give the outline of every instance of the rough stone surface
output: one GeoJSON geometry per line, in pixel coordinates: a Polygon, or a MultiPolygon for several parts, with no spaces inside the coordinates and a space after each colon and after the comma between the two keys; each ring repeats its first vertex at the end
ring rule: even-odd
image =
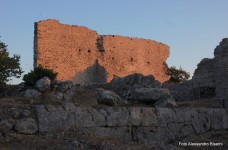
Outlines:
{"type": "MultiPolygon", "coordinates": [[[[227,49],[228,42],[228,38],[224,38],[220,43],[214,50],[214,58],[206,58],[202,59],[194,73],[192,79],[188,81],[181,84],[173,84],[167,83],[163,84],[163,87],[168,88],[170,91],[172,96],[174,97],[175,101],[186,101],[200,99],[207,99],[212,98],[227,99],[228,97],[228,70],[226,66],[228,65],[228,47],[227,49]]],[[[226,103],[224,103],[224,107],[226,107],[226,103]]]]}
{"type": "Polygon", "coordinates": [[[38,126],[36,120],[31,118],[25,118],[18,120],[15,125],[15,128],[14,129],[19,132],[21,133],[28,134],[33,134],[37,132],[38,130],[38,126]]]}
{"type": "Polygon", "coordinates": [[[196,133],[197,134],[201,134],[208,131],[210,128],[211,123],[209,122],[211,122],[210,117],[208,114],[204,113],[200,114],[202,115],[197,115],[193,116],[192,123],[194,129],[196,133]]]}
{"type": "Polygon", "coordinates": [[[61,107],[52,106],[50,105],[45,106],[41,105],[42,106],[36,106],[37,116],[38,117],[39,131],[44,131],[63,130],[67,130],[70,128],[72,131],[75,127],[75,117],[73,111],[74,113],[75,108],[63,110],[65,109],[61,107]]]}
{"type": "Polygon", "coordinates": [[[226,66],[228,65],[228,38],[224,38],[216,48],[215,47],[214,54],[214,58],[212,59],[204,59],[198,64],[198,68],[195,70],[193,78],[193,81],[198,84],[199,87],[214,87],[215,90],[214,91],[216,97],[224,98],[228,98],[228,70],[226,66]]]}
{"type": "Polygon", "coordinates": [[[127,93],[125,98],[129,100],[136,100],[140,102],[154,103],[154,102],[159,100],[161,98],[166,95],[170,95],[168,94],[170,93],[168,89],[160,88],[133,88],[127,91],[127,93]]]}
{"type": "Polygon", "coordinates": [[[57,90],[63,93],[68,91],[69,90],[73,87],[73,82],[68,80],[66,81],[54,80],[52,83],[52,87],[57,90]]]}
{"type": "Polygon", "coordinates": [[[38,97],[41,93],[35,89],[27,89],[25,92],[24,96],[28,98],[38,97]]]}
{"type": "Polygon", "coordinates": [[[57,91],[53,91],[51,94],[56,98],[59,100],[63,100],[64,96],[65,95],[61,92],[56,90],[57,91]]]}
{"type": "Polygon", "coordinates": [[[8,133],[10,129],[11,130],[12,129],[15,123],[15,121],[11,119],[10,120],[2,119],[0,121],[0,133],[8,133]]]}
{"type": "Polygon", "coordinates": [[[40,79],[36,82],[36,86],[39,90],[39,91],[43,92],[49,90],[50,89],[51,81],[48,77],[43,77],[45,78],[40,79]]]}
{"type": "Polygon", "coordinates": [[[161,87],[161,83],[155,79],[152,75],[145,76],[141,74],[135,73],[137,74],[132,74],[125,77],[119,77],[115,78],[110,82],[110,86],[113,91],[114,91],[119,95],[124,98],[128,96],[129,96],[129,91],[130,93],[132,89],[137,88],[159,88],[161,87]]]}
{"type": "Polygon", "coordinates": [[[168,80],[168,76],[165,73],[165,65],[166,61],[169,56],[169,48],[167,45],[151,40],[110,35],[101,36],[98,33],[85,27],[77,26],[72,26],[60,23],[56,20],[46,20],[46,21],[35,22],[34,51],[34,67],[40,64],[44,67],[50,68],[59,73],[57,78],[61,80],[69,80],[73,79],[75,83],[83,84],[94,83],[103,83],[111,81],[115,76],[120,77],[135,73],[141,73],[145,75],[152,74],[154,75],[156,79],[162,82],[168,80]]]}
{"type": "MultiPolygon", "coordinates": [[[[0,143],[1,148],[4,148],[4,143],[8,145],[13,142],[18,145],[36,145],[34,148],[43,148],[36,144],[46,145],[48,149],[55,148],[67,149],[67,147],[78,147],[86,149],[99,149],[101,145],[93,144],[100,138],[104,138],[100,140],[104,142],[103,147],[107,148],[108,141],[111,142],[116,140],[119,141],[129,148],[127,143],[143,144],[146,147],[135,147],[135,149],[148,149],[152,148],[157,149],[179,149],[175,147],[183,148],[177,145],[179,141],[194,141],[203,140],[217,142],[213,139],[217,138],[218,142],[222,142],[227,145],[224,139],[227,139],[228,121],[228,112],[227,108],[178,108],[170,108],[134,107],[109,107],[101,105],[91,106],[75,106],[74,103],[64,102],[63,105],[32,105],[36,108],[18,105],[16,107],[12,107],[12,105],[3,105],[0,110],[0,117],[3,118],[0,122],[0,140],[3,144],[0,143]],[[14,112],[20,112],[20,114],[26,114],[25,118],[21,117],[12,119],[14,112]],[[211,137],[206,139],[200,138],[205,136],[208,133],[211,137]],[[56,141],[56,143],[46,143],[47,141],[51,142],[56,141]],[[199,137],[199,139],[194,139],[194,137],[199,137]],[[92,136],[93,140],[88,139],[92,136]],[[219,132],[217,133],[209,133],[211,132],[219,132]],[[21,143],[16,143],[21,140],[21,143]],[[9,144],[5,142],[10,141],[9,144]],[[64,148],[61,146],[68,146],[64,148]]],[[[123,149],[119,147],[120,142],[115,142],[115,144],[107,149],[112,148],[123,149]]],[[[21,148],[26,150],[26,147],[21,148]]],[[[132,146],[130,149],[134,149],[132,146]]],[[[223,147],[218,147],[222,149],[223,147]]]]}
{"type": "MultiPolygon", "coordinates": [[[[193,108],[184,109],[174,108],[153,108],[133,107],[129,108],[123,107],[100,107],[96,108],[88,107],[76,107],[71,104],[69,104],[62,107],[48,106],[37,106],[37,110],[36,108],[38,118],[39,130],[41,132],[53,131],[58,130],[75,130],[76,126],[78,128],[84,127],[89,128],[95,127],[99,127],[99,130],[96,131],[97,134],[104,134],[97,132],[103,130],[110,130],[111,128],[122,127],[128,127],[132,126],[137,128],[128,129],[136,134],[139,141],[145,142],[150,139],[159,140],[164,140],[166,141],[173,140],[176,138],[180,138],[189,135],[198,135],[207,132],[211,129],[216,130],[221,130],[228,129],[228,115],[226,109],[215,109],[193,108]]],[[[121,135],[113,135],[118,137],[121,135]]]]}
{"type": "Polygon", "coordinates": [[[174,99],[170,94],[165,94],[167,95],[163,95],[159,100],[155,102],[154,106],[157,107],[176,107],[177,105],[174,99]]]}
{"type": "Polygon", "coordinates": [[[118,95],[114,92],[109,90],[105,90],[101,88],[97,88],[99,89],[96,89],[97,93],[97,99],[98,103],[102,104],[111,105],[109,106],[125,105],[127,104],[127,101],[123,99],[118,95]]]}

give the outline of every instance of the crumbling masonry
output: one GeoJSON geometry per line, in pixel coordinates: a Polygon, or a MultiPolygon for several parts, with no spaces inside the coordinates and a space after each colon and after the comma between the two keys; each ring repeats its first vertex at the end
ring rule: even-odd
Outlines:
{"type": "Polygon", "coordinates": [[[67,25],[59,23],[57,20],[46,20],[46,21],[35,22],[34,49],[34,68],[40,64],[44,67],[50,68],[57,72],[58,72],[58,79],[63,80],[72,80],[76,83],[82,84],[95,83],[103,83],[108,82],[116,76],[122,77],[134,73],[140,73],[144,75],[153,74],[157,80],[163,82],[169,79],[165,73],[166,61],[169,56],[169,48],[167,45],[151,40],[110,35],[100,35],[96,32],[85,27],[67,25]]]}

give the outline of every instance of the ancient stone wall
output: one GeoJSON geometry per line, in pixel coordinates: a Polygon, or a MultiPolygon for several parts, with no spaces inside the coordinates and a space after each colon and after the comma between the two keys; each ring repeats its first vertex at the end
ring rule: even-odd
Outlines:
{"type": "Polygon", "coordinates": [[[212,98],[227,99],[228,97],[228,38],[224,38],[220,43],[215,49],[214,52],[214,58],[205,58],[199,63],[197,68],[194,73],[192,79],[188,81],[178,85],[171,85],[165,86],[170,90],[176,101],[184,101],[198,99],[212,98]]]}
{"type": "Polygon", "coordinates": [[[48,20],[35,23],[34,48],[34,67],[40,64],[45,67],[50,68],[57,72],[58,72],[58,79],[63,80],[72,80],[76,83],[82,84],[95,83],[102,83],[109,82],[113,77],[118,76],[122,77],[134,73],[140,73],[146,75],[150,74],[154,75],[156,79],[162,82],[168,80],[168,76],[165,73],[165,65],[166,61],[169,56],[169,48],[167,45],[151,40],[110,35],[100,35],[96,32],[85,27],[67,25],[59,23],[57,20],[48,20]]]}
{"type": "Polygon", "coordinates": [[[47,106],[41,105],[36,107],[37,119],[38,120],[39,132],[44,132],[68,130],[70,131],[76,128],[86,128],[91,130],[95,135],[120,139],[124,141],[135,141],[147,143],[151,141],[159,141],[166,142],[172,140],[180,139],[191,136],[198,135],[214,130],[228,130],[228,113],[226,108],[217,109],[209,108],[165,108],[133,107],[103,107],[99,108],[85,107],[75,107],[74,105],[70,105],[62,107],[58,107],[51,105],[47,106]]]}
{"type": "MultiPolygon", "coordinates": [[[[228,108],[162,108],[140,107],[98,107],[76,106],[71,103],[66,103],[63,105],[15,105],[9,104],[11,105],[1,105],[0,124],[0,141],[9,141],[12,143],[4,143],[5,145],[11,144],[19,139],[23,142],[36,136],[40,139],[31,143],[37,146],[35,143],[47,144],[40,140],[43,134],[44,140],[51,141],[55,140],[62,141],[77,140],[73,133],[79,131],[77,130],[83,131],[83,135],[93,135],[97,140],[97,137],[101,137],[112,140],[117,139],[122,142],[129,142],[142,143],[150,145],[154,142],[161,142],[166,144],[177,141],[177,143],[185,141],[189,142],[193,141],[194,137],[199,137],[204,139],[203,136],[212,132],[211,139],[206,139],[206,141],[213,142],[222,142],[222,135],[216,132],[221,131],[225,131],[224,136],[228,129],[228,108]],[[66,132],[71,133],[66,137],[62,138],[66,132]],[[219,141],[215,141],[215,137],[219,137],[219,141]]],[[[227,142],[223,143],[226,147],[221,147],[222,150],[227,148],[227,142]]],[[[19,143],[14,145],[20,146],[19,143]]]]}
{"type": "Polygon", "coordinates": [[[210,59],[206,58],[201,61],[198,65],[198,68],[195,70],[192,82],[196,85],[193,86],[204,87],[216,88],[215,89],[215,93],[216,97],[224,98],[228,98],[228,51],[228,38],[224,38],[220,43],[215,49],[214,52],[214,58],[210,59]]]}

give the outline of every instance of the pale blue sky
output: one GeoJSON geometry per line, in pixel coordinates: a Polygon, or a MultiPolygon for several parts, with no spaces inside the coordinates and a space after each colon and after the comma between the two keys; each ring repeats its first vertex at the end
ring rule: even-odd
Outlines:
{"type": "MultiPolygon", "coordinates": [[[[10,54],[19,54],[21,57],[21,64],[23,69],[26,73],[33,69],[33,49],[34,23],[41,20],[52,19],[60,20],[60,23],[84,26],[95,30],[100,34],[112,34],[136,37],[155,40],[169,45],[171,53],[167,62],[169,66],[180,66],[192,74],[200,60],[205,57],[212,58],[214,49],[224,37],[228,37],[228,0],[112,0],[51,0],[0,0],[1,7],[0,10],[0,16],[1,20],[0,25],[0,40],[7,44],[10,54]]],[[[14,80],[13,83],[17,83],[22,80],[14,80]]]]}

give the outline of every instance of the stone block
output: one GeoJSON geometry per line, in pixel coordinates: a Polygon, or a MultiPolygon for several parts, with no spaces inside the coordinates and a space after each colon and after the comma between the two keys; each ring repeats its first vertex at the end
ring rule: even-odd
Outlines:
{"type": "Polygon", "coordinates": [[[40,132],[44,132],[60,130],[74,130],[76,126],[75,125],[75,110],[65,110],[63,107],[59,106],[52,106],[46,107],[43,105],[39,105],[35,107],[37,115],[38,120],[39,130],[40,132]]]}
{"type": "Polygon", "coordinates": [[[24,118],[19,120],[18,120],[15,125],[14,129],[19,132],[21,133],[28,134],[33,134],[37,132],[38,130],[38,125],[36,120],[32,118],[24,118]]]}

